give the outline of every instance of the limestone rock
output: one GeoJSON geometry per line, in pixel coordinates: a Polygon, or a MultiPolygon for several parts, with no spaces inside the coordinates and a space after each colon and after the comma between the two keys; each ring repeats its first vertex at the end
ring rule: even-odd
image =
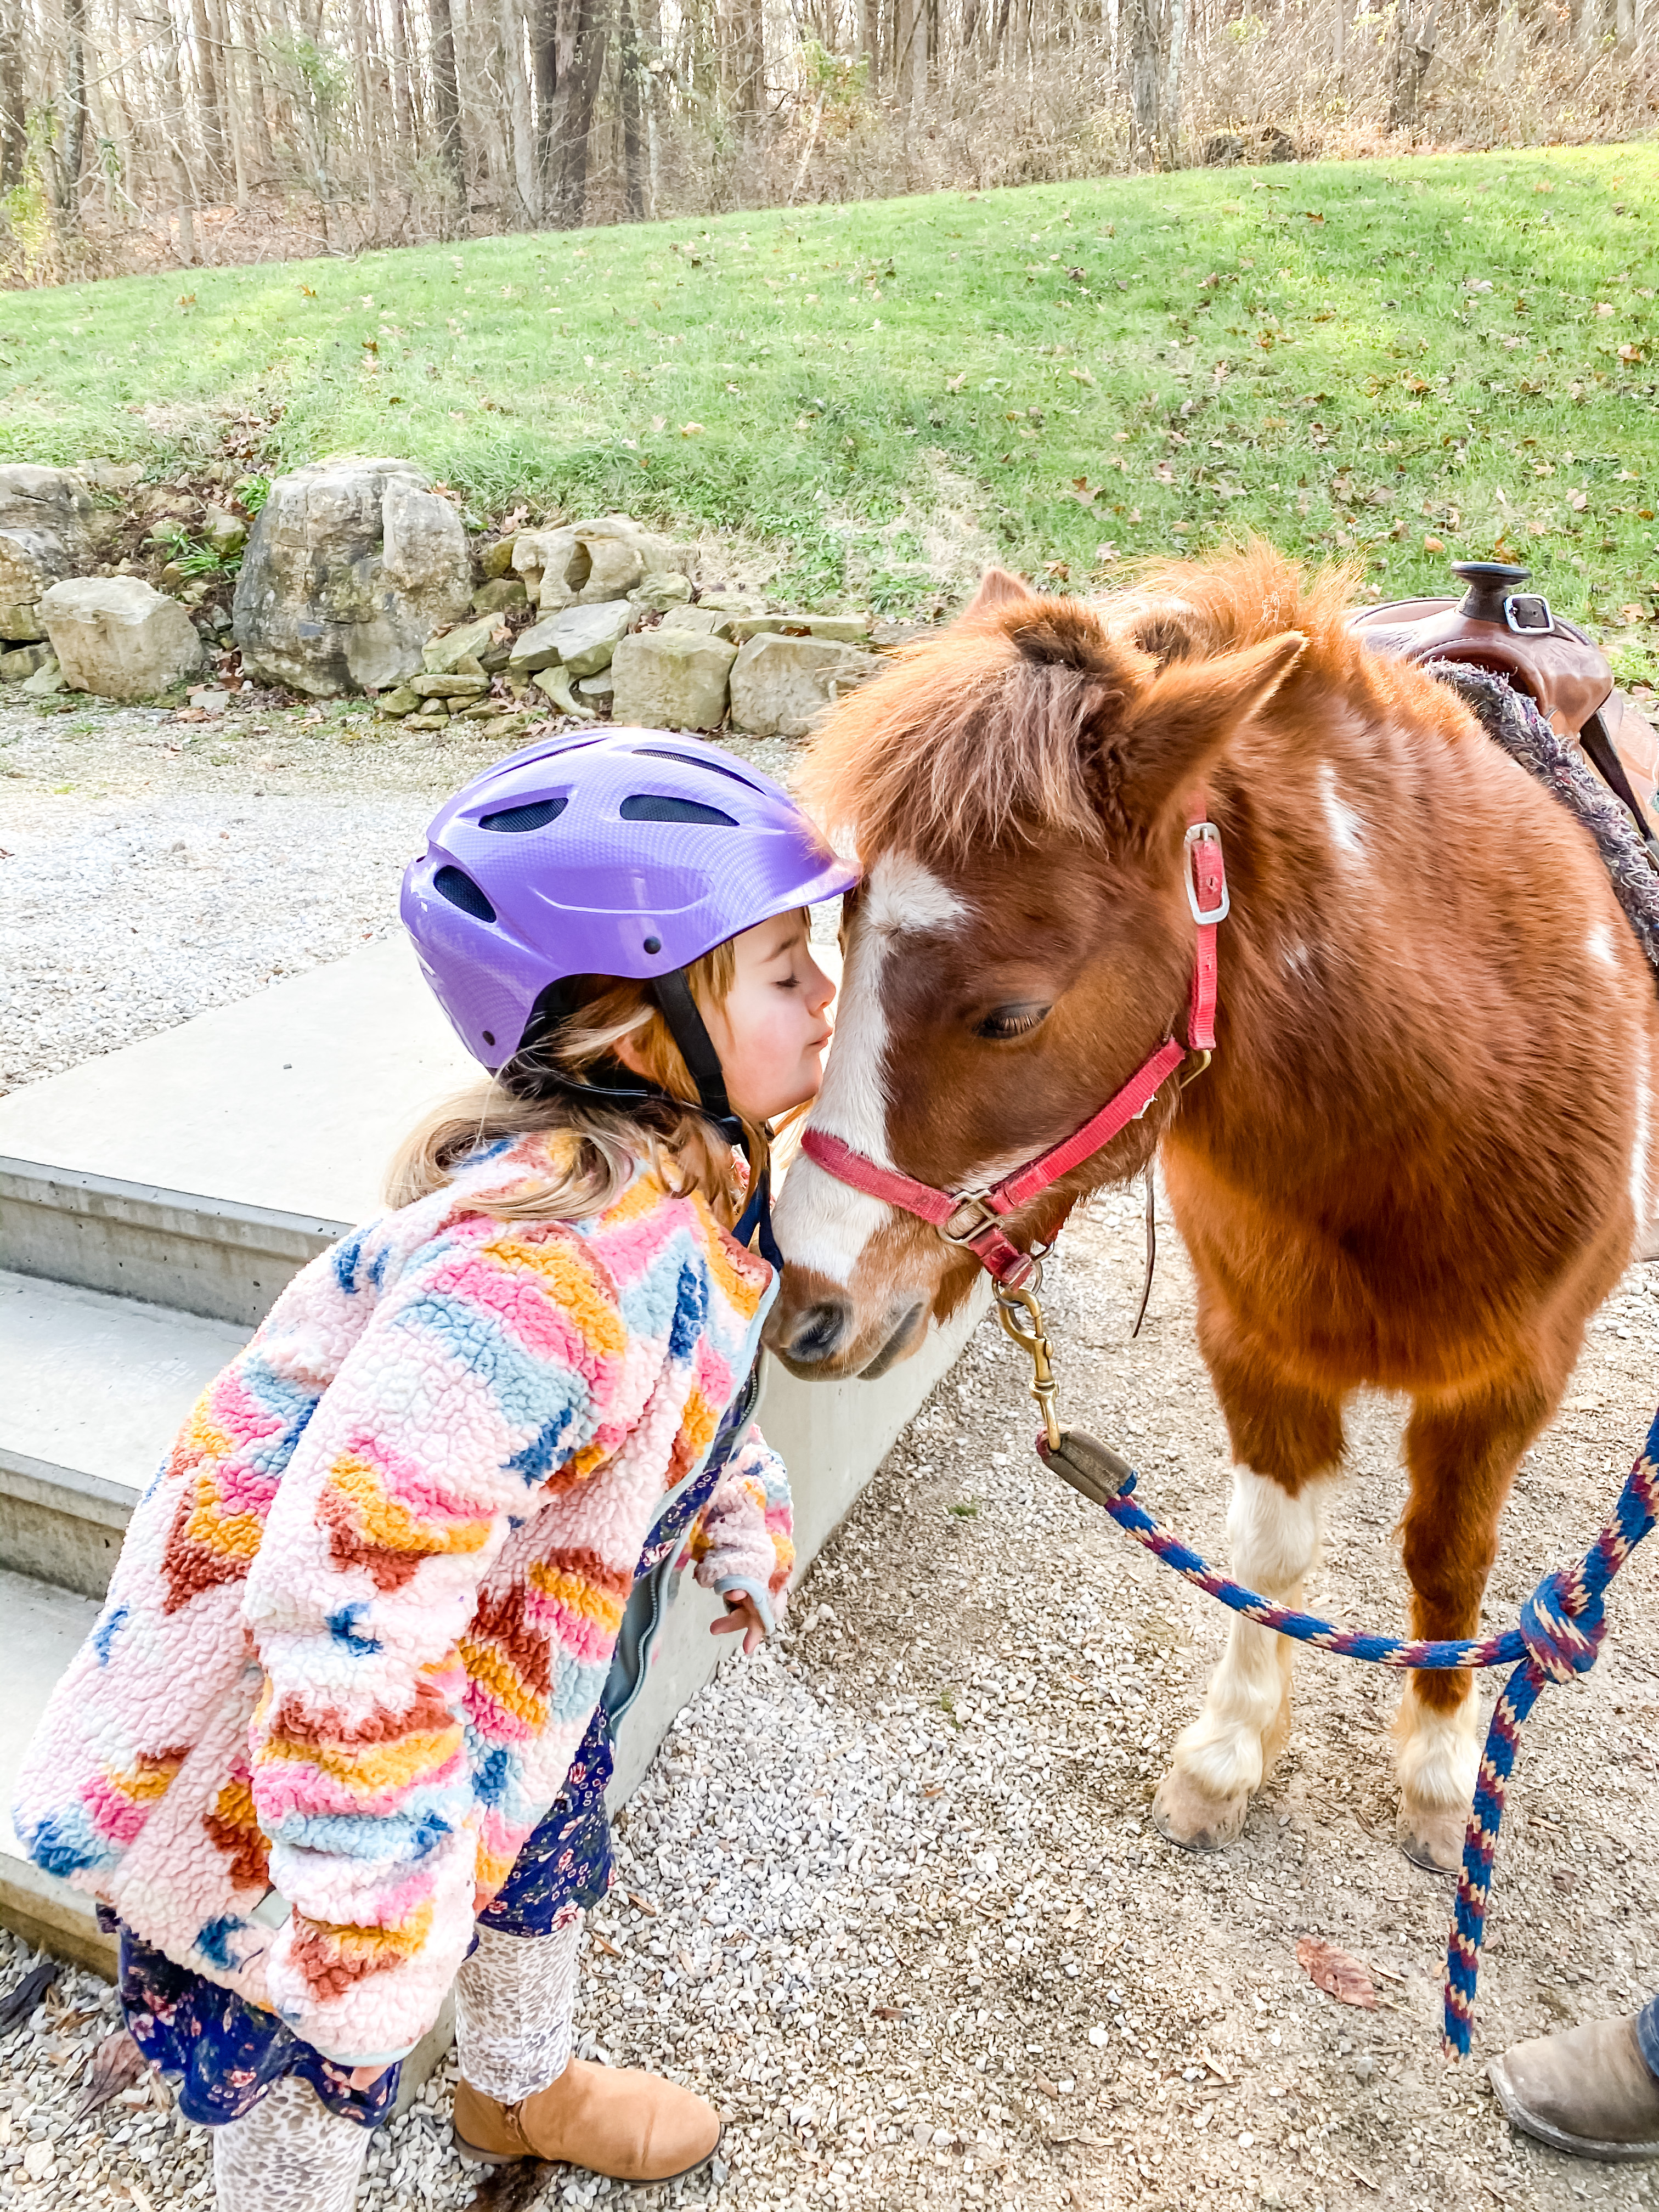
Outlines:
{"type": "Polygon", "coordinates": [[[498,623],[495,617],[492,615],[463,623],[426,645],[422,660],[427,672],[436,673],[456,672],[460,663],[469,660],[474,664],[473,669],[464,672],[483,672],[477,665],[477,656],[487,648],[498,623]]]}
{"type": "Polygon", "coordinates": [[[420,698],[473,698],[480,696],[488,690],[488,678],[483,675],[432,672],[411,677],[406,688],[420,698]]]}
{"type": "Polygon", "coordinates": [[[230,702],[230,694],[216,686],[191,690],[188,696],[188,704],[192,708],[198,708],[210,718],[219,717],[226,712],[230,702]]]}
{"type": "Polygon", "coordinates": [[[423,646],[434,630],[465,614],[471,590],[471,563],[462,520],[453,505],[430,490],[425,472],[407,460],[346,456],[319,461],[275,479],[248,539],[234,599],[234,634],[250,673],[317,696],[387,686],[421,668],[423,646]]]}
{"type": "Polygon", "coordinates": [[[206,544],[222,559],[228,560],[244,547],[248,535],[248,526],[241,518],[222,507],[210,505],[204,508],[200,534],[206,544]]]}
{"type": "Polygon", "coordinates": [[[870,637],[870,624],[866,618],[855,615],[817,616],[788,613],[734,617],[730,633],[740,644],[752,635],[768,633],[801,634],[840,643],[865,643],[870,637]]]}
{"type": "Polygon", "coordinates": [[[96,489],[116,494],[131,493],[143,480],[143,465],[133,463],[117,463],[98,459],[82,462],[76,472],[83,481],[96,489]]]}
{"type": "Polygon", "coordinates": [[[753,594],[726,591],[705,592],[701,596],[700,604],[704,607],[739,617],[762,615],[766,611],[763,599],[753,594]]]}
{"type": "Polygon", "coordinates": [[[675,550],[665,540],[640,529],[626,516],[614,515],[550,530],[520,533],[514,545],[514,567],[526,581],[532,598],[546,611],[576,604],[598,604],[618,599],[641,586],[647,575],[669,573],[676,568],[675,550]]]}
{"type": "MultiPolygon", "coordinates": [[[[446,713],[424,711],[420,714],[409,716],[400,723],[402,730],[434,732],[448,729],[450,719],[446,713]]],[[[428,702],[435,706],[438,702],[428,702]]]]}
{"type": "Polygon", "coordinates": [[[53,584],[43,594],[40,605],[51,641],[70,688],[115,700],[149,698],[198,675],[204,659],[202,641],[183,607],[137,577],[70,580],[53,584]]]}
{"type": "Polygon", "coordinates": [[[33,674],[54,658],[48,645],[41,642],[21,645],[9,651],[0,652],[0,682],[19,681],[33,674]]]}
{"type": "Polygon", "coordinates": [[[805,736],[842,690],[855,686],[884,665],[878,657],[843,644],[812,638],[763,633],[752,637],[739,649],[730,676],[732,727],[753,735],[805,736]]]}
{"type": "Polygon", "coordinates": [[[56,657],[49,654],[43,665],[23,681],[20,688],[24,694],[33,696],[46,696],[66,689],[65,678],[56,657]]]}
{"type": "Polygon", "coordinates": [[[62,470],[16,464],[0,466],[0,639],[20,642],[37,641],[44,634],[37,607],[43,593],[54,581],[74,574],[91,562],[94,552],[92,497],[79,477],[62,470]]]}
{"type": "Polygon", "coordinates": [[[405,685],[380,694],[375,702],[376,711],[384,717],[397,719],[416,712],[421,707],[421,699],[414,690],[405,685]]]}
{"type": "Polygon", "coordinates": [[[477,615],[495,615],[526,605],[527,599],[526,589],[521,579],[512,577],[485,581],[472,594],[472,607],[477,615]]]}
{"type": "Polygon", "coordinates": [[[483,576],[488,581],[506,578],[513,569],[515,540],[510,537],[496,540],[483,550],[478,562],[483,576]]]}
{"type": "Polygon", "coordinates": [[[726,640],[689,630],[664,628],[627,636],[617,644],[611,661],[613,720],[620,725],[709,731],[719,726],[726,712],[728,678],[738,650],[726,640]]]}
{"type": "Polygon", "coordinates": [[[690,600],[691,587],[689,577],[678,570],[647,574],[640,586],[629,595],[635,605],[659,613],[690,600]]]}
{"type": "Polygon", "coordinates": [[[736,617],[705,605],[679,605],[669,609],[664,613],[660,627],[663,631],[673,630],[731,640],[736,617]]]}
{"type": "Polygon", "coordinates": [[[609,664],[617,642],[627,635],[633,611],[625,600],[590,606],[574,606],[544,620],[521,633],[513,647],[508,665],[514,672],[535,672],[561,663],[574,678],[592,675],[609,664]]]}
{"type": "Polygon", "coordinates": [[[581,679],[576,688],[581,697],[587,699],[603,699],[611,697],[614,691],[614,678],[611,668],[608,667],[595,675],[581,679]]]}

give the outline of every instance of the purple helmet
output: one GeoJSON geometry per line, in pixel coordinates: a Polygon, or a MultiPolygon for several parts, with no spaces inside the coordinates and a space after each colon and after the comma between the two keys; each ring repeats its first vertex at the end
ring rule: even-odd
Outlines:
{"type": "Polygon", "coordinates": [[[859,871],[836,857],[778,784],[707,742],[677,733],[609,726],[538,743],[489,768],[443,805],[428,827],[427,850],[405,870],[400,909],[429,984],[468,1051],[493,1071],[518,1050],[542,995],[562,978],[591,974],[645,979],[672,975],[724,940],[778,914],[825,900],[852,887],[859,871]]]}

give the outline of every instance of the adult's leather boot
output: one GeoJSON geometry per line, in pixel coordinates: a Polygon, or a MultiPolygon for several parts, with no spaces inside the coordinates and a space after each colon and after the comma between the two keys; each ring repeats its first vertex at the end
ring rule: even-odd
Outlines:
{"type": "Polygon", "coordinates": [[[1635,2019],[1626,2017],[1587,2023],[1569,2032],[1520,2043],[1492,2061],[1487,2069],[1500,2105],[1511,2124],[1560,2151],[1606,2162],[1659,2158],[1659,2081],[1648,2069],[1637,2040],[1635,2019]]]}
{"type": "Polygon", "coordinates": [[[720,2142],[723,2125],[711,2105],[684,2088],[642,2070],[615,2069],[574,2059],[551,2086],[518,2103],[507,2105],[485,2096],[463,2080],[456,2089],[453,2121],[457,2148],[464,2157],[490,2166],[529,2158],[568,2164],[628,2182],[660,2182],[684,2175],[709,2158],[720,2142]]]}

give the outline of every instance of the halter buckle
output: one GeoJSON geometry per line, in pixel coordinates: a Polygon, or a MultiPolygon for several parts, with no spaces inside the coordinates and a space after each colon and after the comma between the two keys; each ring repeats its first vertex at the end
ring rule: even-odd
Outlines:
{"type": "Polygon", "coordinates": [[[1226,882],[1220,832],[1214,823],[1206,820],[1190,825],[1183,838],[1183,878],[1190,910],[1196,923],[1200,927],[1215,926],[1228,917],[1231,910],[1230,891],[1226,882]],[[1220,904],[1211,909],[1200,905],[1195,864],[1193,858],[1194,848],[1200,845],[1213,846],[1221,871],[1220,904]]]}

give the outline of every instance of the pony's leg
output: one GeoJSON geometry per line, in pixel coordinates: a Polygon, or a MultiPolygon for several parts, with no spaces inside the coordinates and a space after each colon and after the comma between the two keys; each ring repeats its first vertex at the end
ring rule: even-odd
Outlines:
{"type": "MultiPolygon", "coordinates": [[[[1548,1417],[1559,1393],[1534,1373],[1497,1378],[1459,1395],[1418,1397],[1404,1438],[1411,1490],[1401,1522],[1403,1560],[1411,1585],[1413,1637],[1440,1640],[1477,1637],[1484,1588],[1496,1553],[1498,1519],[1520,1459],[1548,1417]]],[[[1419,1670],[1408,1676],[1395,1721],[1396,1767],[1401,1796],[1397,1834],[1407,1856],[1425,1868],[1454,1872],[1459,1864],[1480,1755],[1479,1703],[1469,1672],[1419,1670]]]]}
{"type": "MultiPolygon", "coordinates": [[[[1265,1391],[1259,1375],[1218,1360],[1213,1346],[1206,1346],[1229,1423],[1237,1461],[1227,1525],[1232,1573],[1243,1583],[1293,1607],[1303,1601],[1304,1579],[1317,1564],[1322,1529],[1321,1484],[1340,1461],[1343,1442],[1340,1400],[1277,1380],[1265,1391]]],[[[1250,1797],[1285,1747],[1291,1718],[1291,1641],[1232,1614],[1224,1654],[1208,1686],[1203,1711],[1176,1741],[1172,1764],[1155,1797],[1152,1814],[1159,1831],[1171,1842],[1194,1850],[1224,1848],[1242,1832],[1250,1797]]]]}

